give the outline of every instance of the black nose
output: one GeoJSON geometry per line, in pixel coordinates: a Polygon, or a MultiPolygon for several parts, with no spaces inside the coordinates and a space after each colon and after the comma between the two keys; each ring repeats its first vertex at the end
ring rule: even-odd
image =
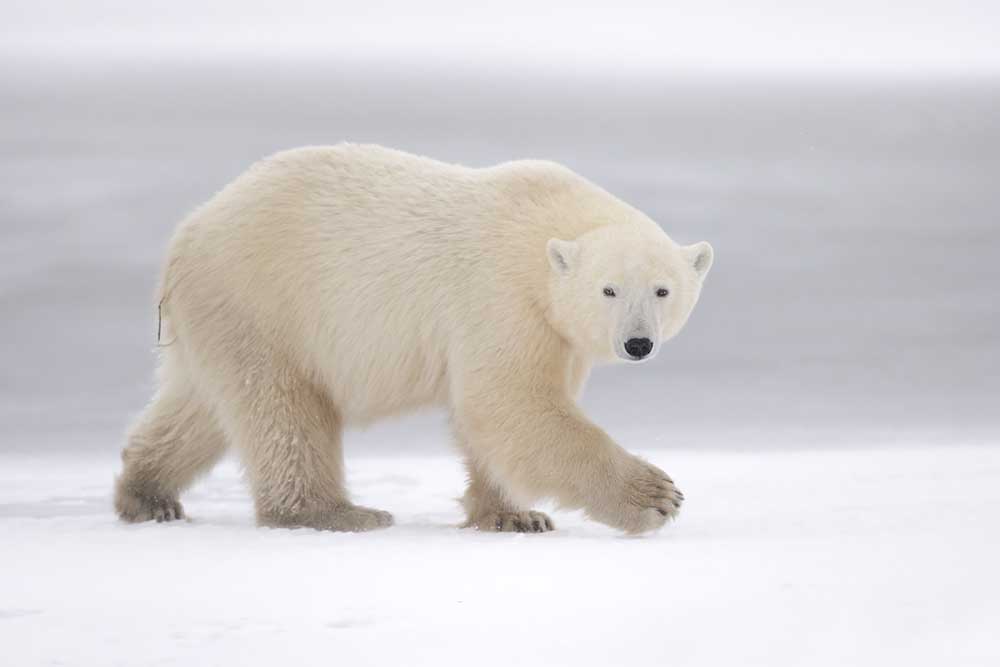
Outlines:
{"type": "Polygon", "coordinates": [[[648,355],[653,350],[653,344],[651,340],[647,338],[630,338],[625,342],[624,346],[627,353],[634,358],[642,358],[648,355]]]}

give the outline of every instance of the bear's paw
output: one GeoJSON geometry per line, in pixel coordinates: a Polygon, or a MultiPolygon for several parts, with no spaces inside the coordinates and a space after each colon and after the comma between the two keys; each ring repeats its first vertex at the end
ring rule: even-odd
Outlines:
{"type": "Polygon", "coordinates": [[[488,512],[466,523],[462,527],[473,527],[479,530],[489,532],[518,532],[541,533],[554,530],[554,525],[550,517],[544,513],[536,511],[498,511],[494,512],[488,512]]]}

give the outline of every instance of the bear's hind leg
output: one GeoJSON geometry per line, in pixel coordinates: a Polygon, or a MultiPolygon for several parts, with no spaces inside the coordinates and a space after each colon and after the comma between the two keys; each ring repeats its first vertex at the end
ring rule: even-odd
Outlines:
{"type": "Polygon", "coordinates": [[[244,386],[247,392],[225,401],[234,440],[243,457],[254,497],[258,524],[273,527],[308,527],[325,530],[357,532],[390,526],[393,521],[391,513],[351,504],[344,484],[342,439],[342,425],[335,407],[325,393],[313,384],[284,368],[270,374],[262,374],[254,381],[244,386]]]}
{"type": "Polygon", "coordinates": [[[116,481],[114,505],[120,518],[131,523],[151,520],[164,521],[185,518],[178,495],[200,475],[208,471],[224,454],[228,443],[210,410],[185,382],[170,377],[130,431],[128,444],[122,453],[123,471],[116,481]]]}
{"type": "Polygon", "coordinates": [[[466,455],[466,464],[468,475],[468,485],[461,501],[468,517],[461,527],[473,527],[481,531],[500,532],[546,532],[554,530],[554,524],[548,515],[542,512],[520,508],[508,498],[501,488],[494,483],[479,467],[471,456],[466,455]]]}

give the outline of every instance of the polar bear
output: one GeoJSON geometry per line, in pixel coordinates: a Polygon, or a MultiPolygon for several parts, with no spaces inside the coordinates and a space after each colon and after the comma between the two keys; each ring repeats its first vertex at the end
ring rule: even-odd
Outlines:
{"type": "Polygon", "coordinates": [[[679,246],[646,216],[563,166],[545,161],[515,161],[477,170],[376,146],[339,145],[288,150],[258,162],[181,223],[171,242],[159,292],[163,336],[158,392],[130,430],[115,494],[116,511],[126,522],[183,518],[179,494],[233,445],[243,461],[260,525],[358,531],[391,525],[390,513],[353,504],[345,487],[341,441],[343,429],[427,405],[445,406],[470,480],[462,501],[468,526],[488,531],[546,532],[554,527],[547,516],[530,508],[544,497],[630,534],[657,529],[676,514],[684,497],[662,470],[627,452],[583,415],[575,401],[593,364],[615,360],[633,363],[649,360],[688,320],[714,257],[709,243],[679,246]]]}

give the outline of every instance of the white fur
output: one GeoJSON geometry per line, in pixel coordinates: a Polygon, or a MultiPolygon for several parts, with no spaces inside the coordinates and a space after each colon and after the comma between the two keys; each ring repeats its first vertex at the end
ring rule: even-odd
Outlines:
{"type": "Polygon", "coordinates": [[[681,497],[664,473],[624,451],[579,412],[575,400],[593,363],[620,358],[625,340],[641,333],[658,347],[682,328],[697,300],[713,256],[707,243],[678,247],[647,217],[560,165],[524,160],[481,170],[455,166],[375,146],[342,145],[286,151],[259,162],[184,221],[173,238],[162,282],[162,307],[166,328],[160,392],[133,430],[118,491],[118,511],[127,519],[159,518],[186,485],[232,442],[245,460],[261,523],[357,530],[388,524],[388,514],[352,505],[343,486],[341,429],[427,405],[446,406],[470,472],[470,486],[464,499],[470,524],[486,529],[548,529],[552,523],[529,511],[531,502],[545,496],[623,530],[635,532],[658,527],[678,509],[681,497]],[[655,296],[659,287],[669,288],[669,297],[655,296]],[[613,285],[614,299],[602,292],[613,285]]]}

